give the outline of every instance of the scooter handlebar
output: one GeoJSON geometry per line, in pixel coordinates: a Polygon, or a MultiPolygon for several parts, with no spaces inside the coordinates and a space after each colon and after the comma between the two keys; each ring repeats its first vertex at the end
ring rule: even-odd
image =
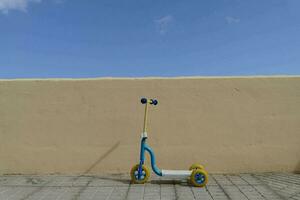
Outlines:
{"type": "Polygon", "coordinates": [[[152,99],[142,98],[141,101],[142,104],[144,104],[148,103],[152,105],[157,105],[158,103],[159,102],[155,99],[152,99]]]}

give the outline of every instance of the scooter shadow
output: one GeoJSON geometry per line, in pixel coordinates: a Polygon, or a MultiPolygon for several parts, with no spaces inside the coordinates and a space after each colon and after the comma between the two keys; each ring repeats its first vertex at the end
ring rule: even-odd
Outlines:
{"type": "MultiPolygon", "coordinates": [[[[145,184],[150,184],[167,185],[174,185],[189,186],[188,182],[184,180],[165,179],[164,179],[153,179],[155,180],[150,180],[145,184]]],[[[130,184],[132,183],[130,179],[124,179],[117,177],[98,177],[99,179],[111,181],[118,182],[124,184],[130,184]]]]}
{"type": "Polygon", "coordinates": [[[189,186],[189,185],[187,181],[179,180],[172,180],[164,179],[162,180],[153,180],[149,181],[149,183],[154,184],[173,185],[189,186]]]}

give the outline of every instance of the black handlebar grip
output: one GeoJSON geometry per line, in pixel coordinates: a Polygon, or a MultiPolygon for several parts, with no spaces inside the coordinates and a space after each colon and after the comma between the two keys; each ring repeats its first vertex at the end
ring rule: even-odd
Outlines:
{"type": "Polygon", "coordinates": [[[146,104],[147,103],[147,99],[146,98],[142,98],[141,101],[142,104],[146,104]]]}
{"type": "Polygon", "coordinates": [[[155,99],[151,99],[151,104],[153,105],[157,105],[158,103],[159,102],[155,99]]]}

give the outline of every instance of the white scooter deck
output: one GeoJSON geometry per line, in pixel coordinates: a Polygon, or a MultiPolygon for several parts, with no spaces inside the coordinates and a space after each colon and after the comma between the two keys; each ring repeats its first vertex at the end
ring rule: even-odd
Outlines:
{"type": "Polygon", "coordinates": [[[192,172],[193,171],[187,170],[162,170],[162,176],[165,177],[171,177],[186,178],[190,177],[190,176],[192,172]]]}

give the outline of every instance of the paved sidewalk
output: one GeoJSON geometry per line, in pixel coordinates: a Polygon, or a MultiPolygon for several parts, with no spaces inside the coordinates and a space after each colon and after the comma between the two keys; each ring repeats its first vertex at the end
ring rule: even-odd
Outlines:
{"type": "Polygon", "coordinates": [[[285,173],[264,173],[260,174],[248,174],[228,175],[214,174],[209,177],[209,183],[206,188],[197,188],[189,186],[185,181],[165,180],[158,177],[152,177],[151,181],[144,185],[136,185],[130,184],[128,175],[94,176],[13,176],[0,176],[0,200],[97,200],[123,200],[127,199],[138,200],[142,199],[147,200],[158,200],[156,199],[167,200],[179,199],[186,200],[192,199],[215,200],[224,200],[228,199],[239,200],[263,200],[267,199],[272,200],[286,199],[293,200],[300,200],[300,175],[285,173]]]}

